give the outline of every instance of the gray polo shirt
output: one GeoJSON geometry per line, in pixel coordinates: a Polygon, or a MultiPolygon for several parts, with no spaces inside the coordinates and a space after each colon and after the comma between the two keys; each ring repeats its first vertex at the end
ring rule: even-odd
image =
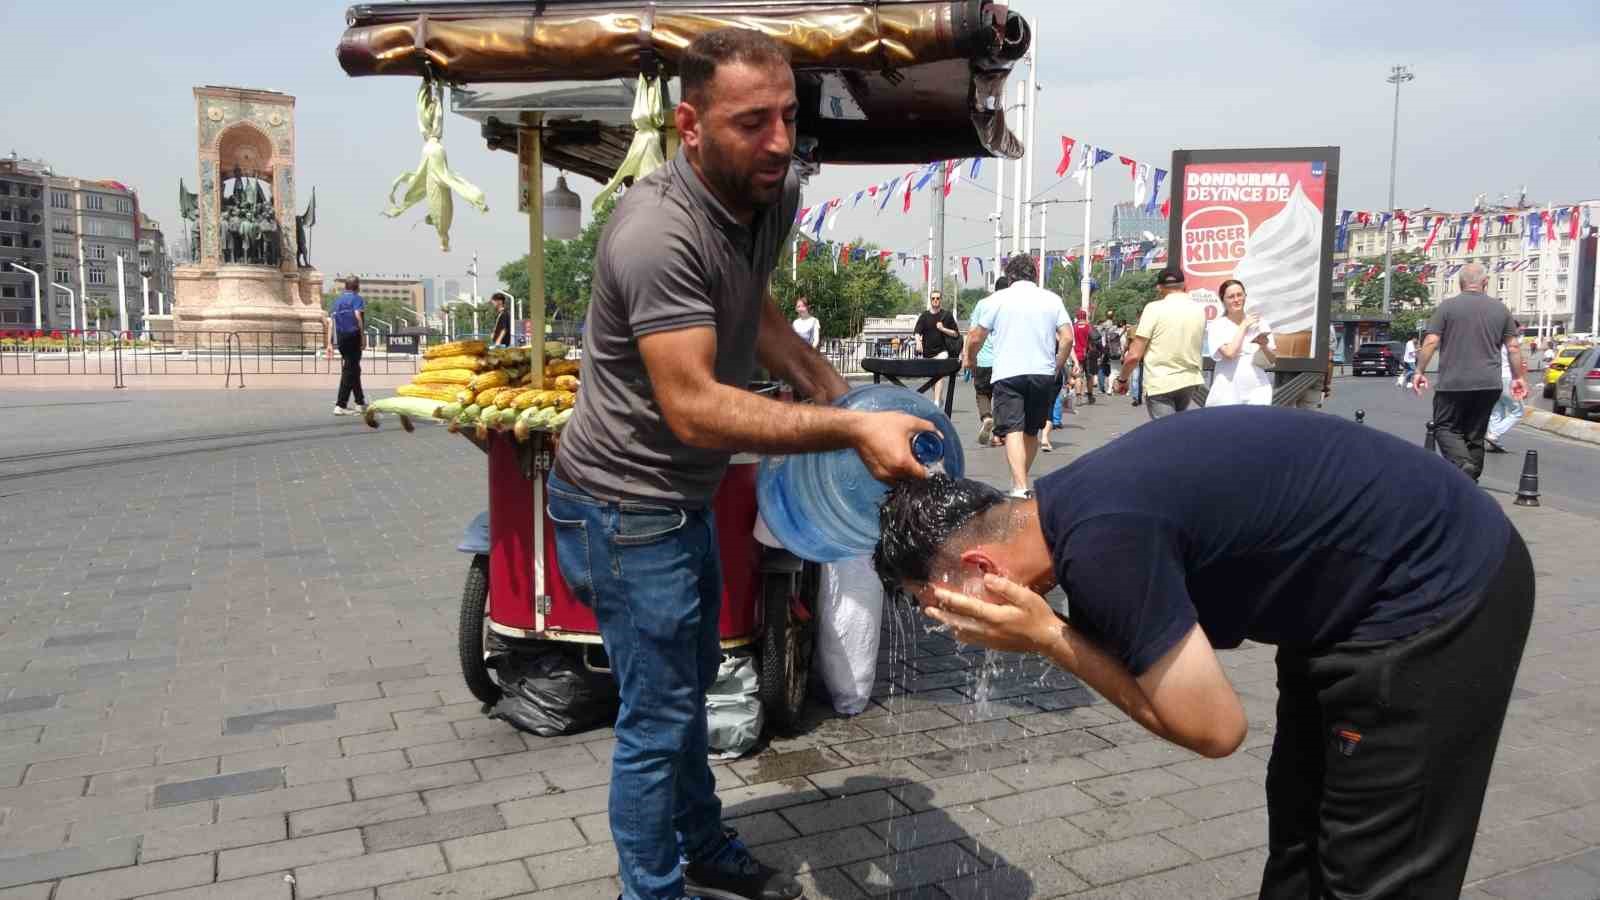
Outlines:
{"type": "Polygon", "coordinates": [[[1439,391],[1501,390],[1501,352],[1507,340],[1516,337],[1516,327],[1510,312],[1501,302],[1483,293],[1462,293],[1442,301],[1430,319],[1426,330],[1440,336],[1439,375],[1435,388],[1439,391]]]}
{"type": "Polygon", "coordinates": [[[759,212],[749,227],[738,222],[707,188],[682,154],[633,186],[620,201],[598,242],[591,299],[586,321],[580,377],[582,385],[574,415],[564,430],[554,469],[560,478],[600,499],[698,507],[709,503],[724,473],[730,452],[692,448],[681,442],[666,423],[638,349],[638,338],[654,333],[703,326],[716,330],[715,378],[722,383],[744,388],[754,374],[761,309],[799,204],[799,177],[792,168],[779,204],[759,212]]]}

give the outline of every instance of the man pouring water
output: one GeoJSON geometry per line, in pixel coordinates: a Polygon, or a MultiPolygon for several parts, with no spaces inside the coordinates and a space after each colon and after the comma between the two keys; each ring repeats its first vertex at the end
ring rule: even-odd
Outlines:
{"type": "Polygon", "coordinates": [[[707,756],[706,692],[718,673],[722,579],[710,502],[733,452],[793,453],[851,448],[879,480],[927,476],[910,451],[913,436],[934,426],[910,414],[840,410],[827,406],[849,387],[819,352],[796,334],[767,290],[799,203],[799,179],[791,164],[798,107],[794,77],[782,46],[756,31],[733,28],[706,33],[687,46],[678,65],[683,99],[674,113],[683,152],[632,186],[620,202],[598,242],[592,298],[586,319],[580,400],[561,441],[548,486],[561,575],[596,615],[621,696],[612,766],[610,820],[626,900],[678,900],[686,895],[721,900],[789,900],[802,894],[794,878],[757,863],[736,835],[725,828],[707,756]],[[746,390],[758,362],[820,405],[779,403],[746,390]]]}

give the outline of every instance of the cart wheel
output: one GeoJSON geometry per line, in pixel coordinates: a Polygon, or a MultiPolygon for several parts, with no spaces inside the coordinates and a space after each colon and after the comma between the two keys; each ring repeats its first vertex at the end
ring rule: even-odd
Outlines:
{"type": "Polygon", "coordinates": [[[491,677],[486,662],[485,646],[488,625],[487,608],[489,582],[488,573],[489,563],[487,555],[479,554],[473,557],[462,593],[459,633],[458,638],[463,676],[469,691],[484,704],[493,705],[501,698],[501,690],[491,677]]]}
{"type": "Polygon", "coordinates": [[[814,625],[809,614],[820,572],[817,566],[807,563],[800,572],[768,572],[763,575],[763,620],[761,636],[759,693],[768,721],[775,732],[784,733],[791,731],[800,718],[806,701],[814,638],[814,625]]]}

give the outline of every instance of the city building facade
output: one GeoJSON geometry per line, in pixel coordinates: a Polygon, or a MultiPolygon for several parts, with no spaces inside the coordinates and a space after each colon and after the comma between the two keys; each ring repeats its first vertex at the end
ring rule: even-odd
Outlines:
{"type": "Polygon", "coordinates": [[[1385,223],[1378,213],[1356,213],[1346,222],[1343,248],[1334,252],[1335,294],[1346,296],[1345,306],[1354,306],[1354,286],[1362,280],[1381,279],[1386,228],[1392,235],[1394,253],[1420,253],[1425,261],[1418,275],[1429,290],[1427,305],[1432,305],[1460,290],[1457,276],[1463,265],[1474,261],[1487,267],[1490,277],[1489,292],[1504,302],[1526,328],[1537,328],[1543,333],[1586,332],[1592,329],[1587,313],[1592,307],[1593,285],[1579,285],[1579,255],[1584,226],[1573,227],[1572,218],[1588,210],[1589,221],[1600,225],[1600,200],[1583,203],[1516,207],[1487,205],[1465,212],[1428,209],[1408,210],[1385,223]]]}
{"type": "Polygon", "coordinates": [[[1168,236],[1168,218],[1161,214],[1159,210],[1148,210],[1145,206],[1131,202],[1119,202],[1114,205],[1112,213],[1112,238],[1118,240],[1165,240],[1168,236]]]}
{"type": "MultiPolygon", "coordinates": [[[[45,189],[49,167],[35,161],[13,157],[0,160],[0,331],[33,330],[36,324],[36,301],[34,277],[13,267],[18,263],[38,274],[39,294],[48,299],[53,292],[47,284],[52,275],[48,243],[49,229],[45,204],[45,189]]],[[[39,327],[52,328],[54,322],[49,303],[45,302],[39,309],[39,327]]]]}
{"type": "MultiPolygon", "coordinates": [[[[426,292],[424,282],[420,276],[385,274],[342,273],[334,276],[332,288],[335,293],[342,290],[343,281],[350,277],[360,278],[360,293],[365,301],[399,302],[414,314],[415,321],[404,324],[413,326],[426,322],[426,292]]],[[[398,328],[402,323],[394,323],[398,328]]]]}

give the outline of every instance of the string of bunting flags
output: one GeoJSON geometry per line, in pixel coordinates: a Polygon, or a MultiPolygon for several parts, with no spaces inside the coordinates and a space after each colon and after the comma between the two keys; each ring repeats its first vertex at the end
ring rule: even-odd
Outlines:
{"type": "MultiPolygon", "coordinates": [[[[795,223],[802,232],[811,234],[813,240],[820,240],[824,230],[832,231],[844,209],[856,210],[865,199],[881,213],[897,200],[903,214],[912,210],[914,195],[928,189],[943,168],[946,175],[944,193],[948,198],[964,178],[975,183],[982,171],[984,158],[972,158],[931,163],[896,177],[797,211],[795,223]]],[[[1132,188],[1132,201],[1150,213],[1170,214],[1170,196],[1165,202],[1158,199],[1169,174],[1166,170],[1100,147],[1080,143],[1076,138],[1061,135],[1062,157],[1055,170],[1058,176],[1065,177],[1071,172],[1071,176],[1082,188],[1090,169],[1114,157],[1128,169],[1132,188]],[[1074,152],[1079,154],[1077,164],[1073,167],[1074,152]]]]}
{"type": "Polygon", "coordinates": [[[1583,228],[1591,227],[1589,207],[1566,206],[1501,213],[1485,212],[1440,214],[1396,209],[1392,213],[1355,210],[1340,210],[1335,237],[1335,252],[1346,252],[1351,223],[1365,227],[1374,225],[1387,229],[1392,221],[1399,222],[1401,241],[1408,241],[1413,224],[1425,238],[1421,252],[1429,252],[1442,237],[1453,253],[1460,251],[1464,242],[1468,253],[1476,251],[1479,242],[1490,234],[1490,226],[1499,224],[1501,234],[1512,233],[1521,224],[1526,248],[1533,249],[1541,247],[1543,241],[1555,241],[1563,234],[1572,239],[1578,238],[1583,228]]]}
{"type": "MultiPolygon", "coordinates": [[[[892,263],[902,267],[921,262],[924,282],[929,279],[932,258],[926,253],[871,248],[829,241],[813,241],[801,236],[795,251],[794,261],[796,265],[814,257],[843,265],[859,262],[875,262],[887,268],[892,263]]],[[[1141,271],[1164,266],[1167,258],[1166,243],[1159,241],[1111,241],[1094,247],[1092,251],[1093,262],[1105,262],[1111,267],[1110,276],[1113,280],[1128,271],[1141,271]]],[[[970,283],[975,275],[981,278],[990,272],[997,270],[995,258],[986,256],[950,255],[946,258],[949,274],[959,274],[962,284],[970,283]]],[[[1056,265],[1077,263],[1082,253],[1046,253],[1044,257],[1045,279],[1049,278],[1056,265]]],[[[1006,254],[997,261],[1002,268],[1012,255],[1006,254]]]]}

